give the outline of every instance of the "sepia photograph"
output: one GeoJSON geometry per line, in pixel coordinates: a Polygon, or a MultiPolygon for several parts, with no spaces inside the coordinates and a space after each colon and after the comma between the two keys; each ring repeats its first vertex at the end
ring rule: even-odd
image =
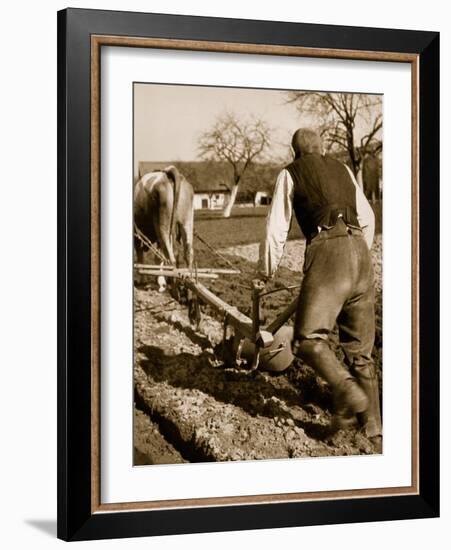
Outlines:
{"type": "Polygon", "coordinates": [[[135,466],[187,463],[336,457],[383,454],[383,376],[382,307],[383,95],[322,90],[280,90],[134,82],[133,89],[133,241],[134,309],[133,313],[134,359],[133,461],[135,466]]]}

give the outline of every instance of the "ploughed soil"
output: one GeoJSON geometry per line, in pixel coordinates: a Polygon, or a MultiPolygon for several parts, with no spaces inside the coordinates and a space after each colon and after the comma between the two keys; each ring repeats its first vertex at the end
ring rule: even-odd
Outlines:
{"type": "MultiPolygon", "coordinates": [[[[202,306],[202,319],[197,329],[190,324],[186,307],[172,297],[170,292],[159,293],[155,282],[149,278],[147,282],[135,287],[135,356],[134,369],[135,391],[135,416],[134,433],[135,465],[188,462],[373,454],[372,444],[360,433],[358,425],[333,434],[330,429],[332,402],[329,386],[316,376],[308,366],[297,360],[283,373],[275,374],[238,367],[231,358],[230,350],[222,344],[223,326],[215,311],[202,306]]],[[[221,275],[219,279],[205,283],[220,297],[246,314],[250,314],[250,285],[258,255],[258,244],[239,244],[219,250],[223,257],[242,270],[240,275],[221,275]]],[[[293,240],[287,243],[283,259],[273,286],[280,287],[301,283],[305,241],[293,240]]],[[[382,375],[381,362],[382,357],[381,284],[382,279],[381,238],[377,236],[372,250],[376,284],[376,340],[373,353],[380,380],[382,375]]],[[[282,291],[268,297],[263,305],[263,316],[268,322],[295,297],[296,290],[291,292],[282,291]]],[[[196,256],[199,266],[228,267],[227,261],[215,257],[200,242],[196,242],[196,256]]],[[[341,357],[340,348],[335,344],[336,354],[341,357]]]]}

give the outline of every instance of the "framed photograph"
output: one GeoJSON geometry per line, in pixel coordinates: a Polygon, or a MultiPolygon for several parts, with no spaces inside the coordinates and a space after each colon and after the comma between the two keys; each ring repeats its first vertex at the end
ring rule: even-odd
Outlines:
{"type": "Polygon", "coordinates": [[[438,342],[439,184],[439,33],[429,32],[92,10],[68,9],[58,13],[58,261],[59,268],[58,465],[58,535],[64,541],[432,517],[439,515],[439,359],[438,342]]]}

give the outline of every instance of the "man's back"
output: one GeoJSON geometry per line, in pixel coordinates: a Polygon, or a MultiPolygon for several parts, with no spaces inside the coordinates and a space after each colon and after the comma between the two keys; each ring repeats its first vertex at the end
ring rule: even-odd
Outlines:
{"type": "Polygon", "coordinates": [[[346,167],[340,162],[329,156],[312,153],[303,155],[286,167],[292,177],[294,185],[293,206],[299,224],[303,232],[307,237],[315,233],[318,226],[328,227],[335,224],[340,215],[347,224],[359,226],[357,215],[356,194],[356,188],[346,167]]]}

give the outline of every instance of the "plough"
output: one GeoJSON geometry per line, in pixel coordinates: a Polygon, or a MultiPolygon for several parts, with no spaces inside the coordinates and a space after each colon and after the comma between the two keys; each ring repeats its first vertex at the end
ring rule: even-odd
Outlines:
{"type": "Polygon", "coordinates": [[[223,323],[223,343],[225,348],[227,336],[228,326],[233,327],[234,333],[232,345],[233,351],[237,364],[253,369],[260,368],[271,371],[280,372],[288,368],[294,359],[291,349],[291,342],[293,335],[293,329],[285,324],[295,312],[297,305],[297,298],[292,301],[268,326],[262,327],[260,310],[262,298],[276,292],[292,290],[300,286],[283,287],[265,292],[255,285],[251,288],[252,312],[250,318],[235,307],[225,302],[200,282],[200,278],[216,279],[219,274],[239,274],[240,270],[228,269],[201,268],[192,270],[165,265],[161,266],[142,264],[134,264],[137,272],[145,275],[177,278],[188,291],[188,308],[190,321],[199,326],[201,314],[199,302],[206,304],[222,315],[223,323]]]}

